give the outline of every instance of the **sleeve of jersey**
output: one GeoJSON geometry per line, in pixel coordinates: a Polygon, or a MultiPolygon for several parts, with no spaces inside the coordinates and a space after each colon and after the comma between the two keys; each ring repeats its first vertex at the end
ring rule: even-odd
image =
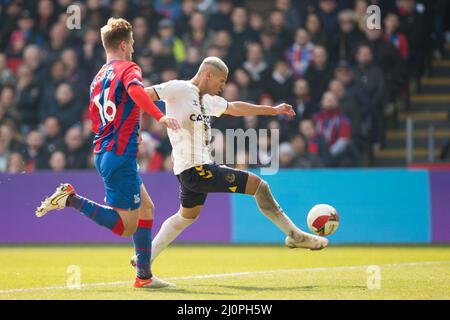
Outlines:
{"type": "Polygon", "coordinates": [[[223,98],[219,96],[213,96],[211,105],[212,107],[212,115],[218,117],[222,116],[225,111],[227,110],[228,106],[228,102],[223,98]]]}
{"type": "Polygon", "coordinates": [[[132,84],[136,84],[142,87],[144,87],[143,83],[142,82],[142,73],[140,68],[136,64],[132,63],[128,66],[127,66],[122,75],[122,81],[124,86],[128,91],[128,87],[132,84]]]}
{"type": "Polygon", "coordinates": [[[127,90],[128,93],[134,102],[142,109],[153,117],[158,121],[165,115],[158,108],[151,99],[142,87],[138,85],[130,85],[127,90]]]}

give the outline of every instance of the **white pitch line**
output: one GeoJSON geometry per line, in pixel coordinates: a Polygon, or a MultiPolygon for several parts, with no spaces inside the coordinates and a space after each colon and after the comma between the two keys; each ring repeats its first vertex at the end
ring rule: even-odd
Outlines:
{"type": "MultiPolygon", "coordinates": [[[[368,267],[368,265],[361,265],[357,266],[349,266],[327,267],[292,269],[267,270],[247,272],[227,273],[216,274],[198,275],[175,277],[163,278],[168,281],[186,280],[207,279],[213,278],[236,277],[265,274],[280,273],[311,272],[335,271],[364,269],[368,267]]],[[[23,288],[0,290],[0,294],[30,292],[50,290],[75,290],[67,286],[49,286],[47,287],[23,288]]],[[[381,267],[408,267],[446,264],[450,264],[450,261],[429,261],[427,262],[415,262],[379,265],[381,267]]],[[[131,284],[131,281],[117,281],[115,282],[93,283],[81,284],[80,288],[100,287],[109,286],[115,286],[131,284]]]]}

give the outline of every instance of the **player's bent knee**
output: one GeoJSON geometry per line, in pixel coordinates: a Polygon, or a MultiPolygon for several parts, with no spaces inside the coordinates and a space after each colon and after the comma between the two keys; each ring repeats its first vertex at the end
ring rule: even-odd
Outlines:
{"type": "Polygon", "coordinates": [[[137,225],[135,224],[131,225],[129,225],[124,227],[124,230],[122,234],[123,237],[130,237],[135,233],[137,229],[137,225]]]}
{"type": "Polygon", "coordinates": [[[142,205],[139,213],[139,217],[140,219],[149,220],[153,219],[154,215],[154,212],[155,208],[153,202],[149,202],[142,205]]]}

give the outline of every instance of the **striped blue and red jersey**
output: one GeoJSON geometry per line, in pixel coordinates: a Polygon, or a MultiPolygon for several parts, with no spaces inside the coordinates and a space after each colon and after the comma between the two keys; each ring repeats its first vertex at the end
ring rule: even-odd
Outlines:
{"type": "Polygon", "coordinates": [[[111,151],[119,155],[137,156],[141,113],[140,109],[131,98],[127,92],[128,87],[132,84],[136,84],[142,86],[142,74],[141,70],[134,62],[123,60],[114,60],[103,66],[92,81],[90,89],[90,97],[89,112],[92,123],[92,129],[95,134],[94,142],[94,153],[102,153],[107,151],[111,151]]]}

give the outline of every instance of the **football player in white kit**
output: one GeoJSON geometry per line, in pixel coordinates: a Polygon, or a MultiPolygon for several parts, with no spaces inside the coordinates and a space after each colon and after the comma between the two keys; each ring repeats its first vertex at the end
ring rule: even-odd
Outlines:
{"type": "Polygon", "coordinates": [[[153,100],[163,100],[166,105],[166,115],[177,119],[183,129],[176,131],[168,130],[169,138],[173,148],[172,154],[174,165],[174,172],[180,183],[180,197],[181,203],[179,211],[165,221],[162,225],[160,230],[153,241],[152,250],[152,261],[185,229],[196,221],[204,205],[208,192],[242,193],[253,196],[261,212],[286,234],[285,245],[291,248],[306,248],[314,250],[324,249],[329,244],[327,239],[304,232],[295,225],[284,212],[274,198],[267,182],[252,173],[217,164],[213,161],[210,150],[211,131],[210,120],[211,116],[219,117],[223,114],[234,116],[266,115],[280,115],[295,116],[292,106],[283,103],[274,107],[261,105],[256,105],[244,102],[228,102],[219,95],[224,88],[228,75],[228,68],[222,60],[216,57],[208,57],[202,63],[195,77],[189,81],[174,80],[144,89],[153,100]]]}

